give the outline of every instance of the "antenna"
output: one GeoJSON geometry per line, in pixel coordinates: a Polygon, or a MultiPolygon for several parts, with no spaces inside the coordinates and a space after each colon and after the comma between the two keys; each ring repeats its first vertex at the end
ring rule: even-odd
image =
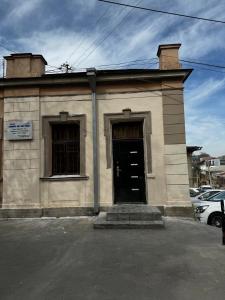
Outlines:
{"type": "Polygon", "coordinates": [[[66,73],[68,73],[74,69],[67,63],[69,62],[66,62],[62,64],[59,69],[66,73]]]}

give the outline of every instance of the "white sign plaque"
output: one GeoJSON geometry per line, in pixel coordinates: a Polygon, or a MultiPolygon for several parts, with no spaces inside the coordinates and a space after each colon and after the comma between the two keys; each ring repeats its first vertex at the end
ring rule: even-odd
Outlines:
{"type": "Polygon", "coordinates": [[[9,140],[31,140],[32,138],[32,121],[9,121],[8,123],[7,121],[6,135],[6,139],[9,140]]]}

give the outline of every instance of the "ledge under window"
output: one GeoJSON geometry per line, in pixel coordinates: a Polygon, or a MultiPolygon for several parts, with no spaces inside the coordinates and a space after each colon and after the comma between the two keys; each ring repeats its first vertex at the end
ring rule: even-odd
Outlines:
{"type": "Polygon", "coordinates": [[[89,178],[89,176],[73,175],[53,175],[55,176],[45,177],[41,177],[40,179],[44,181],[71,181],[88,180],[89,178]]]}
{"type": "Polygon", "coordinates": [[[151,173],[148,173],[147,176],[147,178],[155,179],[155,174],[151,173]]]}

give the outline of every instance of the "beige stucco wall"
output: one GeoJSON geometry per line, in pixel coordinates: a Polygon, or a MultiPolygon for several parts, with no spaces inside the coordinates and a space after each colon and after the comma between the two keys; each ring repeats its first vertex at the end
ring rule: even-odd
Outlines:
{"type": "Polygon", "coordinates": [[[99,129],[100,145],[99,149],[100,159],[100,202],[102,206],[111,206],[113,203],[112,170],[106,168],[106,142],[104,134],[104,114],[109,113],[121,113],[123,109],[129,108],[133,112],[151,111],[152,123],[151,145],[152,147],[152,174],[146,174],[146,182],[147,200],[150,205],[163,205],[166,198],[166,186],[164,172],[164,144],[163,129],[162,106],[162,98],[160,93],[150,92],[138,92],[136,93],[106,94],[98,95],[99,111],[99,129]]]}
{"type": "MultiPolygon", "coordinates": [[[[153,92],[128,93],[104,94],[97,95],[99,118],[99,134],[100,178],[100,206],[111,206],[113,203],[113,189],[112,180],[113,176],[111,168],[107,169],[106,164],[106,140],[104,134],[104,114],[109,113],[121,113],[123,109],[130,108],[132,112],[151,111],[152,115],[152,133],[151,137],[152,149],[152,173],[147,175],[146,183],[147,187],[147,195],[149,204],[156,205],[163,205],[166,198],[166,188],[164,172],[164,153],[163,134],[162,111],[162,98],[153,92]]],[[[81,96],[41,97],[41,116],[48,115],[59,115],[59,112],[66,111],[71,115],[76,114],[86,114],[87,120],[86,153],[86,175],[90,177],[88,180],[80,181],[56,182],[46,181],[40,183],[41,191],[41,201],[43,207],[82,206],[93,206],[93,190],[92,167],[92,127],[91,104],[91,99],[89,95],[81,96]]],[[[41,173],[43,176],[44,159],[43,138],[41,142],[42,147],[41,154],[41,173]]]]}
{"type": "MultiPolygon", "coordinates": [[[[10,141],[4,140],[3,171],[4,188],[3,193],[3,208],[25,208],[58,207],[93,207],[93,194],[92,117],[91,94],[82,95],[52,96],[9,98],[4,99],[4,122],[15,120],[33,120],[33,141],[10,141]],[[44,177],[44,142],[42,134],[42,116],[58,116],[61,111],[65,111],[72,115],[86,114],[86,128],[87,134],[85,139],[86,175],[90,178],[86,180],[43,181],[39,178],[44,177]]],[[[106,140],[104,134],[104,114],[113,113],[120,113],[128,107],[133,113],[151,111],[151,124],[152,128],[151,139],[152,170],[151,174],[146,173],[147,204],[159,206],[189,206],[188,189],[188,179],[186,149],[186,145],[164,145],[163,109],[161,92],[149,92],[107,93],[97,95],[99,118],[100,193],[100,206],[109,206],[113,205],[113,178],[112,169],[106,167],[106,140]]]]}
{"type": "Polygon", "coordinates": [[[187,154],[188,171],[189,179],[189,186],[192,187],[193,185],[193,177],[192,162],[192,152],[191,154],[187,154]]]}
{"type": "Polygon", "coordinates": [[[7,121],[25,120],[31,120],[33,123],[33,139],[30,141],[6,141],[6,136],[4,133],[3,154],[3,201],[2,208],[40,208],[39,185],[39,179],[40,141],[39,137],[40,133],[39,100],[39,97],[23,97],[19,98],[4,98],[4,129],[5,131],[7,121]]]}
{"type": "Polygon", "coordinates": [[[191,206],[189,194],[189,187],[188,168],[187,163],[186,144],[176,144],[174,145],[165,145],[165,163],[166,179],[167,195],[167,199],[166,206],[191,206]]]}
{"type": "MultiPolygon", "coordinates": [[[[56,96],[48,97],[50,96],[41,97],[41,107],[40,111],[41,117],[48,115],[59,115],[60,112],[65,111],[72,115],[86,114],[86,128],[87,134],[85,139],[86,147],[85,146],[86,151],[85,155],[86,159],[86,175],[89,176],[89,180],[69,181],[44,181],[40,183],[41,201],[42,207],[93,207],[93,194],[92,157],[92,117],[91,110],[92,112],[91,95],[79,95],[77,96],[56,96]]],[[[41,139],[41,178],[44,174],[44,141],[42,136],[41,139]]]]}

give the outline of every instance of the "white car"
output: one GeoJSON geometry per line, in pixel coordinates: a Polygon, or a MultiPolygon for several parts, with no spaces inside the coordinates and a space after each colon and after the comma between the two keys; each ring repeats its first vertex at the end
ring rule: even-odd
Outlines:
{"type": "Polygon", "coordinates": [[[221,217],[222,219],[221,205],[220,201],[223,200],[225,205],[225,191],[223,191],[210,198],[209,200],[202,201],[200,205],[196,207],[195,212],[195,218],[202,223],[218,227],[221,227],[221,217]]]}
{"type": "Polygon", "coordinates": [[[212,189],[213,188],[209,185],[201,185],[199,188],[200,192],[204,192],[212,189]]]}
{"type": "Polygon", "coordinates": [[[198,195],[194,197],[191,197],[191,201],[192,203],[195,207],[201,204],[201,201],[203,201],[210,198],[211,197],[219,193],[220,192],[224,191],[225,190],[216,189],[213,189],[209,190],[198,195]]]}
{"type": "Polygon", "coordinates": [[[195,197],[200,194],[200,189],[198,188],[194,188],[190,187],[189,189],[190,197],[195,197]]]}

